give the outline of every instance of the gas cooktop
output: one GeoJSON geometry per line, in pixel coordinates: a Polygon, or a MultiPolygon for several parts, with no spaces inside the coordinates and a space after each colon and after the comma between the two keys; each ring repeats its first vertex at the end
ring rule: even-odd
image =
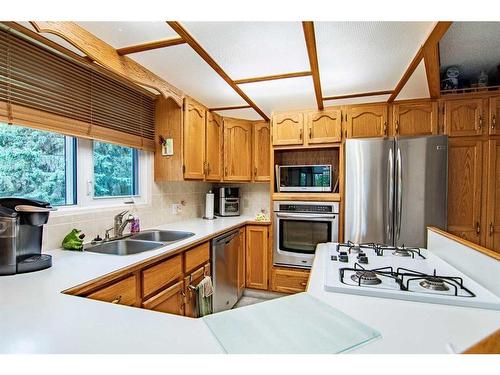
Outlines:
{"type": "Polygon", "coordinates": [[[404,247],[395,247],[371,243],[359,244],[349,242],[344,244],[328,243],[325,278],[325,290],[329,291],[377,297],[400,299],[414,301],[493,309],[500,310],[500,298],[434,254],[424,249],[404,247]]]}

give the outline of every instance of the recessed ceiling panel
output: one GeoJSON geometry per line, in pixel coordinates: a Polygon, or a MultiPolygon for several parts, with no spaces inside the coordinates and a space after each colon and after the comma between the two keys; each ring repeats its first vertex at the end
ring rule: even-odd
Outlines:
{"type": "Polygon", "coordinates": [[[301,22],[184,22],[183,25],[196,39],[229,75],[234,80],[252,77],[310,70],[304,36],[301,22]]]}
{"type": "Polygon", "coordinates": [[[262,120],[262,117],[252,109],[244,108],[246,109],[228,110],[221,111],[215,112],[218,114],[225,117],[229,117],[242,119],[251,120],[262,120]]]}
{"type": "Polygon", "coordinates": [[[208,107],[216,107],[240,105],[248,104],[203,60],[187,45],[184,44],[166,48],[147,51],[129,55],[133,59],[145,67],[208,107]]]}
{"type": "Polygon", "coordinates": [[[472,83],[476,83],[479,75],[483,69],[490,77],[490,84],[496,84],[491,80],[498,79],[497,85],[500,84],[500,75],[497,71],[500,64],[500,22],[453,22],[439,44],[441,66],[443,71],[453,65],[458,66],[460,73],[459,79],[467,78],[472,83]]]}
{"type": "Polygon", "coordinates": [[[422,60],[413,73],[395,100],[426,98],[430,97],[425,67],[424,61],[422,60]]]}
{"type": "Polygon", "coordinates": [[[137,22],[77,22],[77,24],[107,43],[111,45],[115,48],[119,48],[172,37],[178,37],[177,33],[170,28],[167,23],[163,21],[153,22],[137,22]]]}
{"type": "Polygon", "coordinates": [[[361,97],[333,100],[325,101],[324,103],[325,107],[345,105],[358,104],[370,103],[385,102],[389,99],[390,95],[381,95],[377,96],[361,97]]]}
{"type": "Polygon", "coordinates": [[[298,78],[294,78],[270,81],[259,82],[240,85],[241,89],[268,115],[275,111],[298,109],[307,109],[314,108],[316,105],[313,83],[311,77],[302,77],[298,78]]]}
{"type": "Polygon", "coordinates": [[[433,28],[435,22],[315,22],[316,35],[321,82],[324,96],[332,96],[394,89],[410,62],[433,28]]]}

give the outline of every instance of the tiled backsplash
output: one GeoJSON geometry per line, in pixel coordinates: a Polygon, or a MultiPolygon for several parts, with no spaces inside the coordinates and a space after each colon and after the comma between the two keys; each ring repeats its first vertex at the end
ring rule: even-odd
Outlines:
{"type": "MultiPolygon", "coordinates": [[[[171,222],[189,219],[203,216],[205,207],[205,194],[215,185],[205,182],[186,181],[178,182],[153,183],[150,204],[135,207],[131,205],[125,208],[139,216],[142,230],[171,222]],[[184,202],[181,213],[172,214],[172,205],[184,202]]],[[[86,234],[85,243],[95,238],[98,233],[103,238],[105,230],[113,227],[113,216],[125,209],[122,207],[110,209],[90,209],[79,212],[58,212],[50,216],[48,224],[44,226],[43,248],[46,250],[60,248],[64,236],[74,228],[80,229],[86,234]]],[[[264,209],[269,213],[269,184],[233,184],[241,188],[242,202],[242,214],[252,216],[264,209]]],[[[127,226],[125,233],[129,230],[129,226],[127,226]]]]}

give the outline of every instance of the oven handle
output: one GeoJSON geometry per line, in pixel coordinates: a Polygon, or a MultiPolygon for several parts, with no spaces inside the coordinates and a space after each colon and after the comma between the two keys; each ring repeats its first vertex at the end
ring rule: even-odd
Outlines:
{"type": "Polygon", "coordinates": [[[321,214],[313,215],[293,214],[289,214],[275,213],[276,217],[281,218],[287,218],[308,219],[320,219],[329,218],[333,219],[338,215],[332,214],[321,214]]]}

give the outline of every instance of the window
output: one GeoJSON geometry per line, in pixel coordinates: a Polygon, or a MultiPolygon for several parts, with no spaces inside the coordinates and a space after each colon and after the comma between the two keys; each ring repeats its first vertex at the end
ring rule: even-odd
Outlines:
{"type": "Polygon", "coordinates": [[[103,142],[93,141],[94,188],[94,197],[118,197],[138,195],[137,186],[138,188],[138,153],[136,149],[103,142]]]}
{"type": "Polygon", "coordinates": [[[49,202],[55,206],[76,204],[75,166],[76,162],[76,138],[28,128],[0,123],[0,197],[22,197],[36,199],[49,202]]]}

